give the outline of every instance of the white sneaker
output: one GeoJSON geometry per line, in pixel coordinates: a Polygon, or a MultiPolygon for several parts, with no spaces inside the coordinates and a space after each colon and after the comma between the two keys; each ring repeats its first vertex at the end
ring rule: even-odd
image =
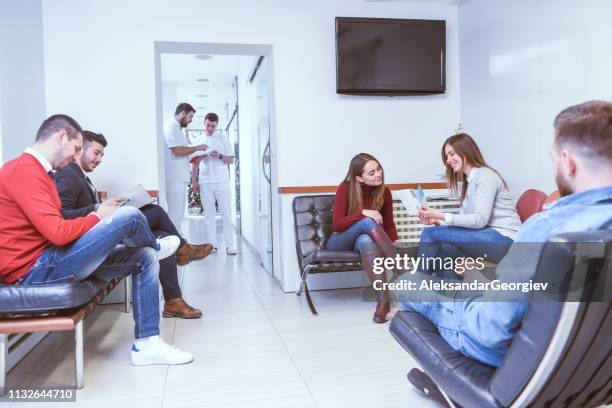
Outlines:
{"type": "Polygon", "coordinates": [[[162,237],[156,239],[157,245],[158,256],[159,260],[167,258],[173,255],[177,250],[180,245],[181,241],[176,235],[171,235],[166,237],[160,238],[162,237]]]}
{"type": "Polygon", "coordinates": [[[237,253],[237,249],[232,246],[227,246],[226,250],[228,255],[236,255],[237,253]]]}
{"type": "Polygon", "coordinates": [[[136,366],[151,365],[177,365],[190,363],[194,359],[191,353],[181,351],[173,346],[167,344],[158,336],[154,336],[143,341],[139,341],[140,345],[137,347],[135,342],[131,349],[131,363],[136,366]]]}

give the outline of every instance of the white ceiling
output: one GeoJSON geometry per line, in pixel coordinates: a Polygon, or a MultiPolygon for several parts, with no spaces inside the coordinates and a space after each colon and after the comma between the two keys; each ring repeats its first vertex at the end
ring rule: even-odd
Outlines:
{"type": "Polygon", "coordinates": [[[161,68],[162,82],[177,85],[177,95],[181,102],[191,103],[198,110],[193,125],[197,126],[201,125],[201,118],[208,112],[215,112],[219,114],[222,122],[225,117],[225,107],[227,102],[233,107],[235,100],[232,85],[235,77],[241,70],[254,68],[258,57],[254,56],[234,55],[211,55],[212,59],[204,60],[198,59],[192,54],[161,54],[161,68]],[[199,77],[210,80],[207,82],[198,82],[199,77]],[[202,94],[208,97],[197,97],[202,94]]]}
{"type": "Polygon", "coordinates": [[[211,80],[208,84],[220,84],[231,83],[243,63],[250,62],[254,64],[257,59],[255,56],[231,55],[213,55],[211,59],[205,60],[196,59],[194,54],[161,54],[162,68],[162,77],[164,81],[177,83],[181,86],[185,86],[197,84],[196,80],[199,78],[207,78],[211,80]]]}

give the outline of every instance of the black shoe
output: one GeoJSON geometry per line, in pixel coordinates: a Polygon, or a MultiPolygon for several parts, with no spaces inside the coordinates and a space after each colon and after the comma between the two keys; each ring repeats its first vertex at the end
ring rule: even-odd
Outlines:
{"type": "Polygon", "coordinates": [[[445,407],[451,408],[446,399],[435,383],[431,379],[428,375],[419,369],[414,368],[407,374],[407,378],[411,384],[425,394],[427,397],[432,399],[439,403],[445,407]]]}

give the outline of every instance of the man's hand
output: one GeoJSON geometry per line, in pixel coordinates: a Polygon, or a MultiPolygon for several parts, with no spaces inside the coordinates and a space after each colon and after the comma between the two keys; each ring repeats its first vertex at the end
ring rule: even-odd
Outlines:
{"type": "Polygon", "coordinates": [[[213,157],[218,158],[220,157],[220,152],[216,150],[214,150],[208,154],[213,157]]]}
{"type": "Polygon", "coordinates": [[[122,202],[123,202],[127,199],[120,197],[115,197],[117,198],[112,198],[102,202],[95,213],[102,219],[104,218],[116,210],[122,202]]]}
{"type": "Polygon", "coordinates": [[[174,154],[178,156],[187,156],[192,154],[198,151],[204,151],[208,149],[208,146],[205,144],[199,144],[201,145],[191,146],[179,146],[171,147],[170,149],[173,153],[174,154]]]}
{"type": "Polygon", "coordinates": [[[194,156],[190,161],[193,165],[198,166],[199,164],[207,155],[197,155],[199,156],[194,156]]]}
{"type": "Polygon", "coordinates": [[[114,204],[115,206],[119,206],[122,202],[126,200],[126,198],[122,197],[113,197],[103,201],[100,205],[105,204],[103,203],[108,203],[109,205],[114,204]]]}

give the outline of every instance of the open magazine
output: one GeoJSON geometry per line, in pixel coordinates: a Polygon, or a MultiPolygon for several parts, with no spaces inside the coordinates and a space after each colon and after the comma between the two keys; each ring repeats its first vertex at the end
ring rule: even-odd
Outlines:
{"type": "Polygon", "coordinates": [[[146,205],[154,203],[156,200],[155,198],[151,197],[142,185],[138,184],[121,197],[127,198],[120,206],[128,206],[137,208],[141,208],[146,205]]]}
{"type": "Polygon", "coordinates": [[[396,191],[396,195],[400,200],[410,215],[417,215],[419,207],[427,206],[425,197],[424,192],[420,184],[416,190],[411,189],[401,190],[396,191]]]}

